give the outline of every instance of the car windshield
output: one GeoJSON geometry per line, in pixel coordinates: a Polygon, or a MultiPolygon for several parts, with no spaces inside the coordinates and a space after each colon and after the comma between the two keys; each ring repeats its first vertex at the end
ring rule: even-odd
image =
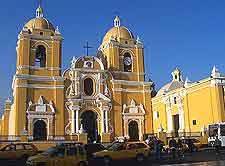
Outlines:
{"type": "Polygon", "coordinates": [[[214,124],[216,125],[209,125],[209,136],[212,137],[216,137],[214,136],[218,135],[218,126],[219,128],[218,124],[214,124]]]}
{"type": "Polygon", "coordinates": [[[221,136],[225,136],[225,124],[221,124],[220,127],[220,132],[221,136]]]}
{"type": "Polygon", "coordinates": [[[58,152],[58,149],[55,147],[51,148],[50,148],[46,151],[41,154],[44,155],[46,156],[56,154],[54,153],[58,152]]]}
{"type": "Polygon", "coordinates": [[[115,151],[119,150],[122,145],[123,147],[123,143],[115,143],[110,146],[108,148],[109,151],[115,151]]]}

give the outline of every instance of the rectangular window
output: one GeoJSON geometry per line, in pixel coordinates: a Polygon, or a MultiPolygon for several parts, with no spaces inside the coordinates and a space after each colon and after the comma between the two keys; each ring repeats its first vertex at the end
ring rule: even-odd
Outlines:
{"type": "Polygon", "coordinates": [[[195,120],[193,120],[193,125],[196,125],[197,123],[197,121],[195,120]]]}
{"type": "Polygon", "coordinates": [[[177,100],[175,96],[174,99],[174,104],[177,104],[177,100]]]}

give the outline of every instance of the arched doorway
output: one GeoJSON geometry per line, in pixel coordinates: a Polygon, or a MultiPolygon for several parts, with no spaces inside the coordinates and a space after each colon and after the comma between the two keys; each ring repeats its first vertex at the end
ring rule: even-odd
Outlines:
{"type": "Polygon", "coordinates": [[[137,122],[133,120],[133,121],[130,122],[128,126],[128,131],[129,129],[128,133],[129,131],[129,136],[130,140],[139,140],[139,134],[138,123],[137,122]]]}
{"type": "Polygon", "coordinates": [[[83,126],[83,128],[88,135],[87,134],[88,140],[89,142],[93,142],[98,140],[98,136],[97,119],[97,114],[95,112],[91,111],[85,111],[85,112],[81,114],[81,123],[83,126]]]}
{"type": "Polygon", "coordinates": [[[46,124],[44,120],[38,120],[34,123],[33,130],[33,140],[47,140],[47,128],[46,124]]]}

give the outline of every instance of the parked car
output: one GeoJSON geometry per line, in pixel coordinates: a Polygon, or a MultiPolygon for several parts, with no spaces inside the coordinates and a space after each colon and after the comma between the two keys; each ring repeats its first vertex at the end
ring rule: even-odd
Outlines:
{"type": "Polygon", "coordinates": [[[93,157],[93,153],[101,151],[106,149],[107,148],[103,145],[99,143],[89,143],[91,144],[87,144],[84,146],[87,153],[88,160],[89,159],[93,157]]]}
{"type": "Polygon", "coordinates": [[[193,152],[197,151],[205,145],[201,143],[198,139],[194,138],[182,138],[181,141],[182,139],[182,143],[187,145],[188,147],[189,151],[190,149],[190,147],[188,145],[192,145],[192,151],[195,151],[193,152]]]}
{"type": "Polygon", "coordinates": [[[32,144],[26,143],[16,143],[14,144],[9,144],[5,146],[2,149],[1,147],[0,153],[0,157],[1,161],[3,159],[12,159],[14,160],[19,159],[23,159],[25,160],[30,156],[36,155],[38,152],[38,150],[36,146],[32,144]]]}
{"type": "Polygon", "coordinates": [[[110,146],[109,146],[107,150],[100,151],[93,154],[95,159],[103,159],[103,160],[105,164],[109,164],[111,161],[112,160],[117,160],[130,159],[134,158],[139,162],[145,161],[143,160],[149,155],[150,149],[148,145],[144,142],[118,142],[114,143],[110,146]]]}
{"type": "Polygon", "coordinates": [[[71,165],[76,166],[74,165],[81,166],[86,166],[87,164],[87,157],[86,152],[84,147],[85,146],[80,143],[68,143],[64,144],[61,144],[57,146],[50,148],[46,151],[42,153],[28,158],[27,162],[26,163],[27,166],[73,166],[71,165]]]}

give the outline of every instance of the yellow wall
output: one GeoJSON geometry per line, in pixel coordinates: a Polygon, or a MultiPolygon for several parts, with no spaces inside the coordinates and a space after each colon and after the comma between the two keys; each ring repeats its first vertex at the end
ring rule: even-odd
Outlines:
{"type": "MultiPolygon", "coordinates": [[[[166,109],[166,105],[163,99],[166,96],[170,97],[178,95],[182,97],[182,108],[184,111],[184,121],[185,132],[202,132],[204,127],[208,127],[208,124],[225,121],[224,114],[224,92],[223,86],[211,83],[212,79],[208,78],[189,85],[185,88],[179,88],[164,95],[154,97],[152,100],[152,105],[153,111],[159,111],[160,118],[153,120],[154,132],[156,132],[160,125],[160,123],[167,132],[168,128],[167,123],[168,119],[166,109]],[[196,125],[193,125],[193,120],[196,120],[196,125]]],[[[179,105],[171,103],[171,111],[172,115],[179,114],[179,110],[178,109],[179,105]]]]}

